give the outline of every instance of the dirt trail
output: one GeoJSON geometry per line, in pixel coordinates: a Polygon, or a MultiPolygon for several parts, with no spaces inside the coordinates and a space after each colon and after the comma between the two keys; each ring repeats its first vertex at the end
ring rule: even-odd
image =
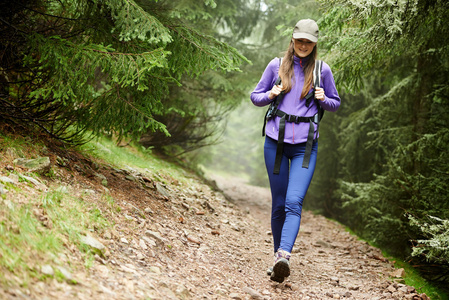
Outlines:
{"type": "MultiPolygon", "coordinates": [[[[331,298],[342,299],[427,299],[425,294],[419,295],[414,288],[400,283],[401,279],[391,279],[403,275],[402,270],[395,270],[392,263],[383,257],[380,250],[358,240],[347,232],[342,225],[304,210],[301,225],[301,229],[292,253],[292,274],[283,284],[276,284],[259,276],[257,281],[253,282],[252,287],[259,291],[266,291],[261,295],[268,295],[267,299],[327,299],[331,298]]],[[[246,208],[255,218],[256,223],[260,224],[260,234],[265,234],[265,254],[271,250],[272,244],[269,221],[270,207],[270,193],[268,189],[246,185],[243,180],[237,178],[227,179],[215,176],[217,184],[229,198],[233,199],[241,207],[246,208]]],[[[263,260],[268,266],[272,260],[270,255],[266,255],[263,260]]],[[[253,270],[262,274],[264,270],[253,270]]]]}
{"type": "MultiPolygon", "coordinates": [[[[164,175],[152,176],[146,170],[118,169],[104,165],[94,172],[81,160],[72,159],[83,171],[79,172],[69,167],[58,167],[52,156],[56,179],[33,186],[25,182],[15,182],[17,189],[10,190],[0,204],[16,209],[26,203],[31,204],[49,189],[64,185],[66,192],[99,209],[114,226],[106,231],[92,230],[88,233],[106,248],[101,256],[97,255],[87,268],[88,255],[76,245],[65,242],[65,250],[44,263],[38,260],[30,262],[28,267],[35,274],[41,274],[47,269],[61,270],[59,278],[49,275],[24,278],[19,270],[0,270],[7,283],[0,286],[0,299],[251,299],[279,300],[284,299],[426,299],[424,295],[420,297],[413,288],[391,280],[392,264],[383,258],[379,250],[359,241],[345,231],[341,225],[304,211],[301,230],[293,251],[291,276],[281,285],[270,281],[265,270],[272,264],[273,254],[269,220],[270,198],[268,189],[253,187],[236,178],[226,179],[216,176],[212,178],[223,192],[213,190],[194,175],[187,174],[186,184],[164,175]],[[111,210],[104,201],[106,192],[114,199],[117,209],[111,210]],[[108,183],[108,189],[101,184],[105,179],[108,183]]],[[[12,158],[0,161],[0,176],[7,176],[12,167],[12,158]]],[[[49,216],[35,216],[48,221],[49,216]]],[[[50,230],[44,224],[40,230],[50,230]]],[[[17,167],[14,172],[25,172],[17,167]]]]}

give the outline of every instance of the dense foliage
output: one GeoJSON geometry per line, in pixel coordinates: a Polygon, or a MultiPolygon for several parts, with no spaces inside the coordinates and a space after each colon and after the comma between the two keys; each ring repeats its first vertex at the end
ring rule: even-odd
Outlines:
{"type": "Polygon", "coordinates": [[[171,86],[178,85],[185,75],[198,76],[209,70],[236,71],[245,58],[233,48],[190,24],[189,20],[200,18],[208,19],[208,9],[217,5],[214,1],[168,1],[132,0],[30,1],[2,1],[0,9],[0,79],[2,83],[0,94],[0,120],[28,127],[36,127],[68,142],[80,142],[86,129],[96,134],[113,133],[120,137],[128,135],[139,138],[142,133],[160,131],[169,134],[165,124],[157,118],[170,110],[182,115],[190,111],[181,106],[173,106],[164,102],[171,86]]]}
{"type": "MultiPolygon", "coordinates": [[[[449,217],[449,155],[447,151],[449,144],[449,83],[449,24],[444,21],[449,10],[449,3],[445,1],[422,0],[382,1],[322,0],[326,12],[319,24],[329,33],[324,40],[327,51],[327,59],[334,67],[335,78],[344,96],[344,104],[338,115],[330,117],[338,126],[334,127],[322,126],[326,144],[320,151],[320,164],[316,174],[317,181],[310,191],[311,206],[347,224],[359,234],[396,254],[404,256],[411,253],[420,259],[438,263],[439,267],[448,267],[449,248],[447,242],[447,221],[449,217]],[[352,96],[346,95],[344,90],[357,93],[352,96]]],[[[438,279],[449,280],[448,270],[438,275],[438,279]]]]}

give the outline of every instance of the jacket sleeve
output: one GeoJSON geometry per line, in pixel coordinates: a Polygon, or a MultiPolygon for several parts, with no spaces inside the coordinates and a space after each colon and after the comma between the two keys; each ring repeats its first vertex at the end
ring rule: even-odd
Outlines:
{"type": "Polygon", "coordinates": [[[251,94],[250,98],[253,104],[257,106],[264,106],[269,104],[275,99],[269,99],[268,96],[270,91],[274,85],[278,76],[279,64],[279,58],[273,58],[267,66],[259,82],[256,87],[251,94]]]}
{"type": "Polygon", "coordinates": [[[321,71],[322,81],[322,87],[325,93],[325,97],[324,101],[319,101],[321,107],[325,110],[334,112],[337,111],[340,105],[341,101],[336,88],[335,83],[332,72],[330,68],[327,64],[323,62],[322,73],[321,71]]]}

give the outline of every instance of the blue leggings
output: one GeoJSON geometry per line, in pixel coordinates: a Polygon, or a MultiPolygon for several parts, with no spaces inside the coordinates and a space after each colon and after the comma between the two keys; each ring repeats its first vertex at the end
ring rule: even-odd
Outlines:
{"type": "Polygon", "coordinates": [[[314,142],[311,155],[308,169],[302,167],[306,143],[290,144],[284,143],[283,150],[283,155],[279,174],[273,174],[277,145],[277,141],[266,136],[264,148],[265,163],[269,178],[272,196],[272,202],[271,225],[274,243],[274,249],[275,253],[280,248],[285,251],[291,252],[299,231],[303,201],[312,179],[316,164],[318,146],[318,142],[314,142]]]}

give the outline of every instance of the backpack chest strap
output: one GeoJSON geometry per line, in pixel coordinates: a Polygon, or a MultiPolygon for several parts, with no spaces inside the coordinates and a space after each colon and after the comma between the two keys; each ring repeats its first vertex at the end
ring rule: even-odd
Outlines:
{"type": "Polygon", "coordinates": [[[318,125],[319,121],[319,114],[315,114],[314,116],[310,117],[305,117],[301,116],[293,115],[288,114],[278,109],[275,111],[275,115],[281,117],[281,118],[285,116],[285,121],[288,122],[299,124],[300,123],[308,123],[311,121],[318,125]]]}

